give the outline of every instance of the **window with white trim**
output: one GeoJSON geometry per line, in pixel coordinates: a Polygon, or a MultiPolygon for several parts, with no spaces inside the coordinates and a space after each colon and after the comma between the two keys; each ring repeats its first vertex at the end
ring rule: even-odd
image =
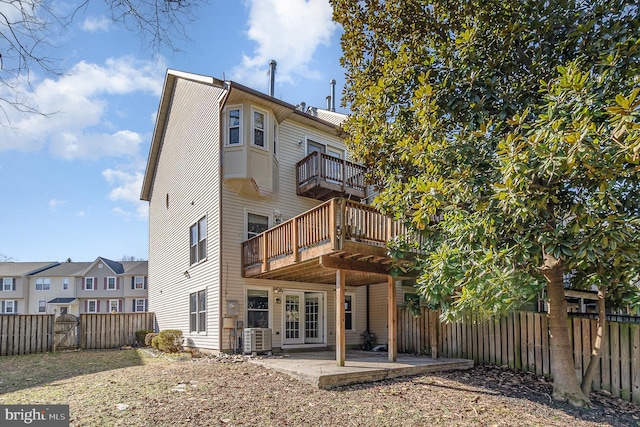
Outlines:
{"type": "Polygon", "coordinates": [[[98,304],[97,300],[88,300],[87,303],[87,312],[90,313],[97,313],[98,311],[98,304]]]}
{"type": "Polygon", "coordinates": [[[39,300],[38,303],[38,312],[41,313],[46,313],[46,300],[39,300]]]}
{"type": "Polygon", "coordinates": [[[111,313],[115,313],[119,312],[119,300],[109,300],[109,312],[111,313]]]}
{"type": "Polygon", "coordinates": [[[1,312],[4,314],[16,314],[17,312],[17,301],[11,300],[5,300],[1,301],[1,312]]]}
{"type": "Polygon", "coordinates": [[[263,148],[267,148],[267,143],[265,134],[266,132],[266,113],[257,110],[253,110],[252,127],[253,128],[252,141],[253,145],[263,148]]]}
{"type": "Polygon", "coordinates": [[[50,289],[50,279],[48,278],[37,278],[36,281],[35,289],[41,291],[51,290],[50,289]]]}
{"type": "Polygon", "coordinates": [[[189,325],[190,323],[190,332],[195,333],[206,332],[206,325],[207,319],[206,310],[207,306],[206,299],[206,290],[202,290],[190,294],[189,306],[190,316],[189,325]]]}
{"type": "Polygon", "coordinates": [[[137,290],[142,290],[145,288],[144,284],[145,280],[144,276],[135,276],[134,279],[134,289],[137,290]]]}
{"type": "Polygon", "coordinates": [[[237,107],[227,109],[227,136],[226,145],[231,146],[237,146],[242,145],[242,125],[242,108],[237,107]]]}
{"type": "Polygon", "coordinates": [[[355,328],[354,304],[355,297],[351,294],[345,294],[345,330],[349,331],[353,331],[355,328]]]}
{"type": "Polygon", "coordinates": [[[134,299],[133,302],[133,312],[145,312],[147,308],[147,300],[145,299],[134,299]]]}
{"type": "Polygon", "coordinates": [[[5,291],[10,291],[15,290],[15,282],[14,278],[3,278],[2,281],[2,287],[0,290],[5,291]]]}
{"type": "Polygon", "coordinates": [[[251,213],[247,213],[247,238],[250,239],[265,231],[269,228],[269,218],[268,216],[251,213]]]}
{"type": "Polygon", "coordinates": [[[269,328],[269,295],[268,290],[252,289],[247,289],[247,328],[269,328]]]}
{"type": "Polygon", "coordinates": [[[94,278],[92,277],[85,277],[84,280],[84,285],[85,283],[84,289],[87,290],[94,290],[95,288],[94,278]]]}
{"type": "Polygon", "coordinates": [[[62,289],[64,290],[68,290],[69,288],[69,278],[63,278],[62,281],[62,289]]]}
{"type": "Polygon", "coordinates": [[[190,264],[192,265],[206,259],[206,249],[207,227],[207,221],[206,216],[190,227],[190,264]]]}
{"type": "Polygon", "coordinates": [[[117,288],[117,286],[116,277],[107,277],[107,290],[116,290],[117,288]]]}

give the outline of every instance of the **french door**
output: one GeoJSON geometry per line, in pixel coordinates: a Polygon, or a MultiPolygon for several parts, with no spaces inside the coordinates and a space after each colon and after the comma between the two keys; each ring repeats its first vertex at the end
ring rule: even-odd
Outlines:
{"type": "Polygon", "coordinates": [[[283,294],[283,345],[290,345],[315,344],[325,342],[324,319],[324,294],[320,292],[284,291],[283,294]]]}

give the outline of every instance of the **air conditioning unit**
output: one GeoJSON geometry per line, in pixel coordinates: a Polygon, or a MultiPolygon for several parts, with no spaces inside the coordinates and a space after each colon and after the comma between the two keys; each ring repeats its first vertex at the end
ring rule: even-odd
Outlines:
{"type": "Polygon", "coordinates": [[[272,333],[270,328],[244,328],[244,342],[243,353],[246,354],[250,353],[252,354],[256,354],[260,352],[272,352],[272,333]]]}

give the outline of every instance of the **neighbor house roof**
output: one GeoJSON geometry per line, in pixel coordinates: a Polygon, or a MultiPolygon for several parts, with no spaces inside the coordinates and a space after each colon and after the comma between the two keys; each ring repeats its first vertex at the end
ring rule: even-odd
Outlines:
{"type": "Polygon", "coordinates": [[[131,275],[146,275],[148,271],[148,261],[122,261],[121,263],[124,269],[124,274],[131,275]]]}
{"type": "Polygon", "coordinates": [[[0,277],[13,277],[24,276],[37,273],[55,266],[59,264],[56,262],[0,262],[0,277]]]}
{"type": "Polygon", "coordinates": [[[140,197],[143,200],[149,201],[161,149],[172,98],[177,79],[184,79],[203,84],[226,89],[225,96],[220,100],[221,108],[228,103],[234,103],[247,100],[255,104],[271,109],[274,113],[276,120],[280,123],[286,119],[294,120],[326,132],[332,132],[341,136],[342,131],[339,125],[346,116],[339,113],[325,111],[318,109],[314,115],[302,111],[293,105],[235,82],[231,81],[226,82],[215,78],[169,69],[167,71],[158,110],[140,197]]]}
{"type": "Polygon", "coordinates": [[[59,298],[51,299],[53,300],[46,302],[49,304],[67,304],[75,300],[77,298],[70,297],[66,297],[68,298],[59,298]]]}

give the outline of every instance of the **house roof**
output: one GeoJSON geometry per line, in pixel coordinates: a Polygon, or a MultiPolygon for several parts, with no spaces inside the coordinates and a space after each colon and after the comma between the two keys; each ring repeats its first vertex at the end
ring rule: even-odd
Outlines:
{"type": "Polygon", "coordinates": [[[63,262],[65,263],[60,263],[48,269],[36,272],[29,274],[32,276],[63,277],[68,276],[78,276],[82,275],[82,271],[92,263],[86,262],[63,262]]]}
{"type": "Polygon", "coordinates": [[[276,120],[280,123],[287,118],[327,132],[331,132],[341,136],[343,132],[339,126],[346,116],[339,113],[331,112],[319,109],[314,109],[315,114],[310,114],[302,111],[293,105],[235,82],[231,81],[226,82],[215,78],[169,69],[166,74],[147,163],[140,198],[143,200],[150,201],[152,189],[166,125],[175,86],[177,79],[184,79],[203,84],[226,89],[224,97],[220,101],[222,109],[226,104],[247,101],[270,109],[274,112],[276,120]]]}
{"type": "Polygon", "coordinates": [[[14,277],[31,275],[58,265],[58,262],[0,262],[0,277],[14,277]]]}
{"type": "Polygon", "coordinates": [[[76,299],[77,298],[70,298],[56,298],[52,300],[47,302],[49,304],[66,304],[70,303],[76,299]]]}
{"type": "Polygon", "coordinates": [[[124,269],[124,274],[131,275],[147,275],[148,269],[148,261],[122,261],[121,263],[124,269]]]}

